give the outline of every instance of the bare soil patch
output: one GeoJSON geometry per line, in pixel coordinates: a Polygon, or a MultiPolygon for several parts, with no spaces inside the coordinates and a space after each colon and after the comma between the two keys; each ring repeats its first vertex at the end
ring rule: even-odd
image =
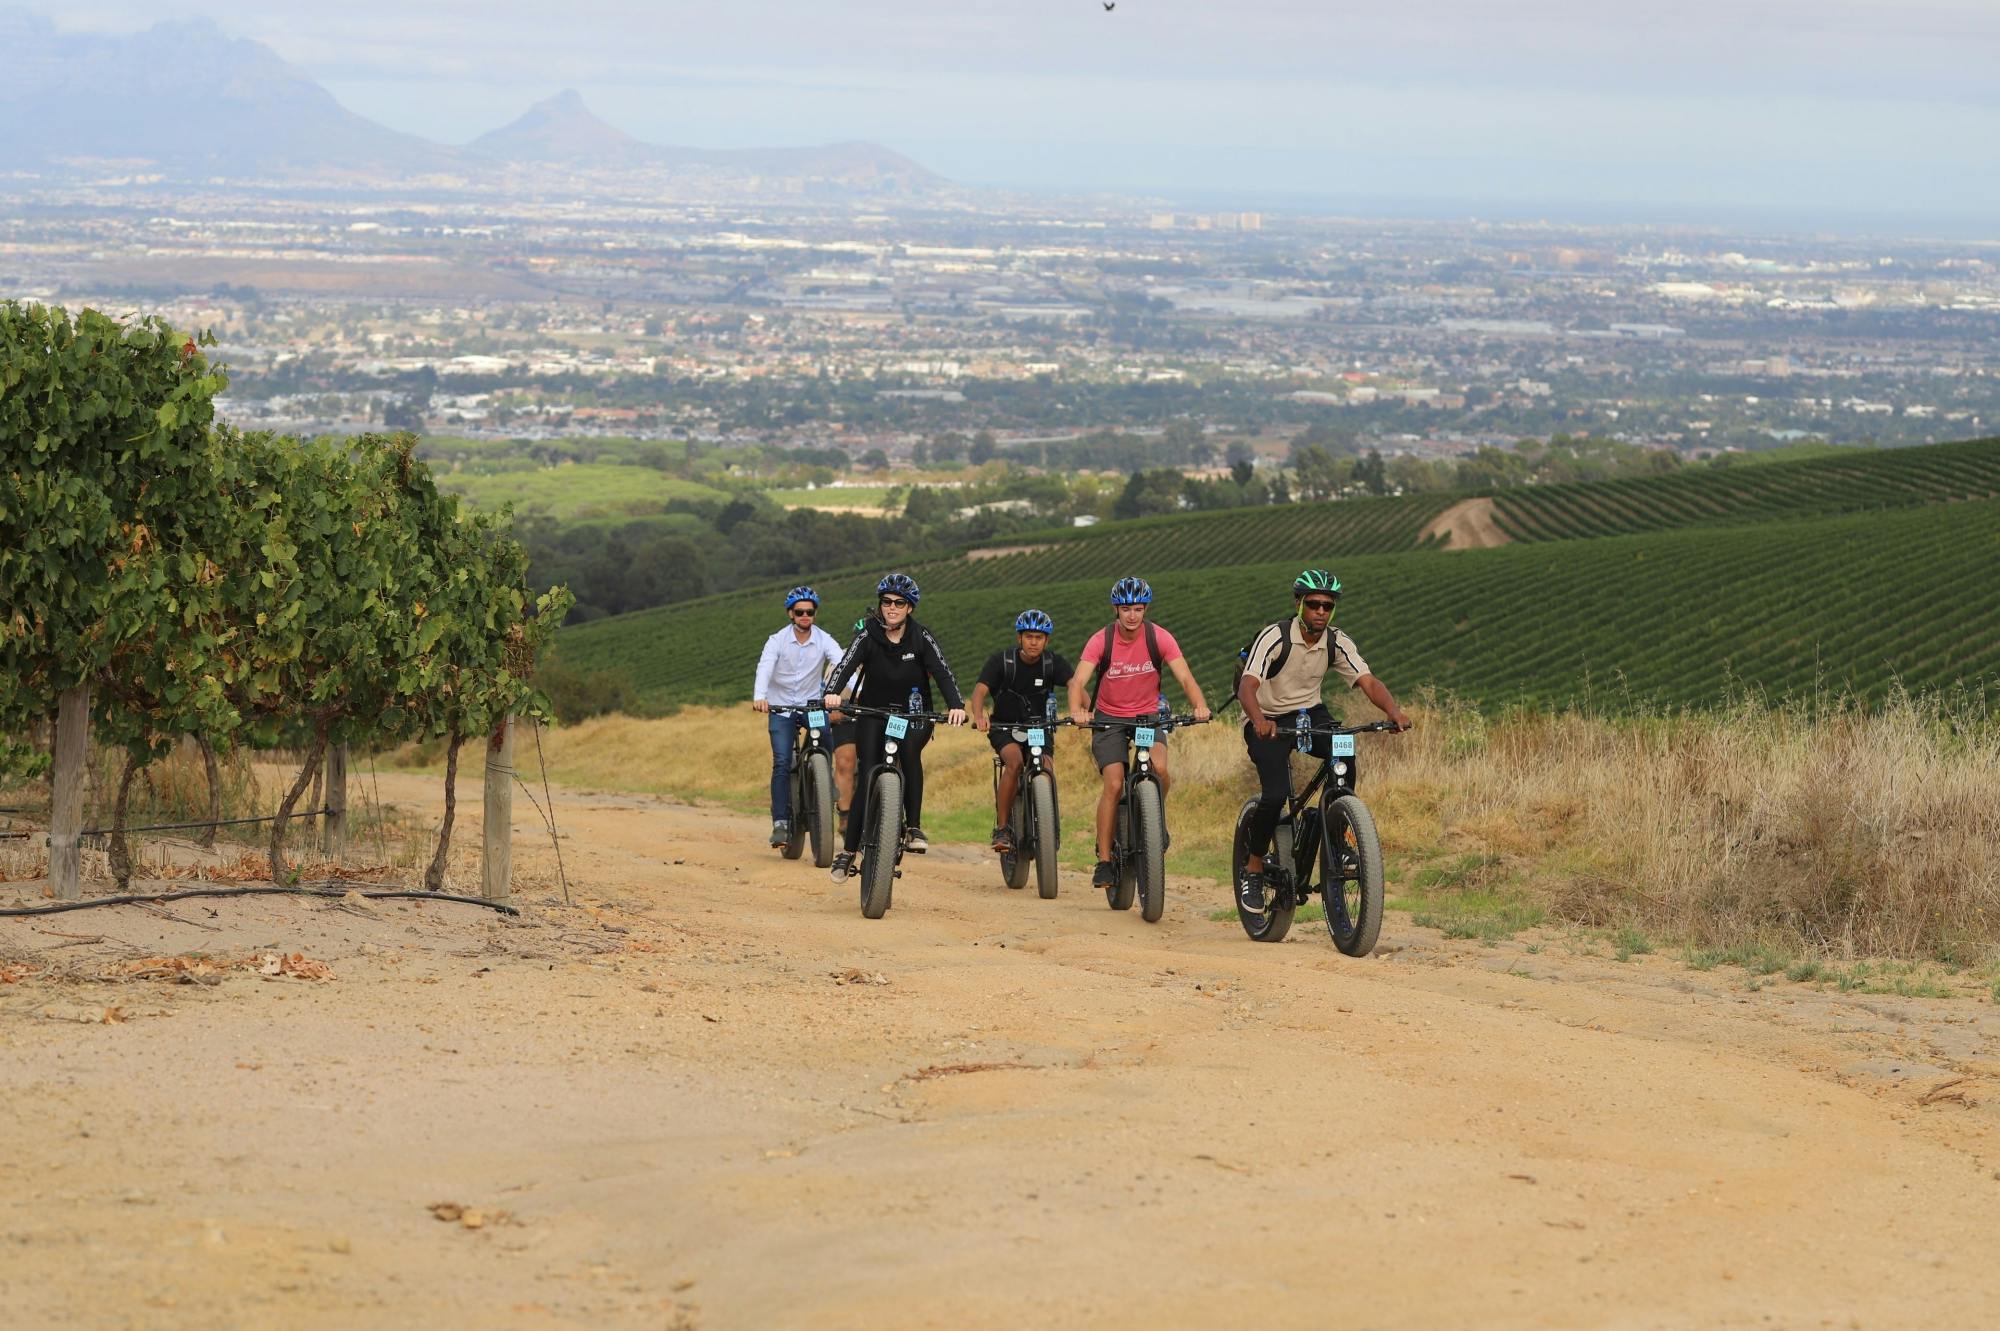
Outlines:
{"type": "Polygon", "coordinates": [[[1427,540],[1448,537],[1447,551],[1491,548],[1510,543],[1510,537],[1500,529],[1493,517],[1494,503],[1490,497],[1468,499],[1452,506],[1432,520],[1420,534],[1420,539],[1427,540]]]}
{"type": "MultiPolygon", "coordinates": [[[[1219,889],[1177,877],[1161,924],[1110,912],[1078,875],[1054,902],[1003,888],[985,851],[949,845],[908,861],[888,919],[864,922],[852,891],[767,849],[759,819],[643,798],[556,792],[576,903],[557,894],[546,835],[523,800],[516,837],[522,918],[444,903],[247,899],[0,920],[1,1187],[0,1304],[21,1327],[403,1327],[447,1319],[498,1327],[1370,1326],[1671,1327],[1978,1325],[2000,1298],[2000,1274],[1987,1257],[2000,1215],[2000,1016],[1989,1002],[1841,994],[1640,956],[1622,964],[1550,934],[1482,948],[1391,916],[1375,958],[1344,959],[1314,927],[1267,947],[1208,917],[1219,889]],[[191,978],[136,961],[271,954],[325,967],[228,966],[191,978]]],[[[421,806],[436,783],[384,774],[384,796],[421,806]]],[[[459,806],[476,839],[477,780],[459,806]]]]}
{"type": "Polygon", "coordinates": [[[1054,543],[1040,543],[976,549],[966,552],[966,560],[974,562],[1015,555],[1037,553],[1057,548],[1054,543]]]}

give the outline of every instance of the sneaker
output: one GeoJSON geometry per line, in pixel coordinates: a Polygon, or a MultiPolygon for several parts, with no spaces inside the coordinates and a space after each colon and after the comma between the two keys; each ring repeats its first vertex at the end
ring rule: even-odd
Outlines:
{"type": "Polygon", "coordinates": [[[769,843],[773,847],[783,847],[789,842],[790,832],[788,821],[780,819],[773,822],[769,843]]]}
{"type": "Polygon", "coordinates": [[[1237,886],[1237,901],[1240,908],[1249,914],[1260,915],[1265,913],[1266,905],[1264,874],[1260,871],[1246,871],[1240,875],[1237,886]]]}
{"type": "Polygon", "coordinates": [[[832,882],[836,884],[844,883],[850,874],[855,857],[854,852],[842,850],[836,853],[831,863],[830,874],[832,882]]]}
{"type": "Polygon", "coordinates": [[[1093,872],[1092,887],[1111,888],[1117,886],[1118,872],[1115,862],[1108,860],[1099,860],[1093,872]]]}
{"type": "Polygon", "coordinates": [[[992,835],[992,849],[999,853],[1011,853],[1015,848],[1010,831],[1004,827],[994,827],[992,835]]]}
{"type": "Polygon", "coordinates": [[[929,847],[928,841],[921,827],[911,826],[905,829],[904,838],[905,848],[909,853],[918,854],[926,853],[929,847]]]}

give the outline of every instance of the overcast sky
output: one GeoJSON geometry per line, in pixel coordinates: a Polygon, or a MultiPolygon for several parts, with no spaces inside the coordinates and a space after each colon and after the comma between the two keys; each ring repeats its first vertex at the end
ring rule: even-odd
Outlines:
{"type": "Polygon", "coordinates": [[[1334,0],[1120,0],[1112,13],[1095,0],[715,0],[565,0],[561,4],[450,0],[199,0],[24,0],[67,30],[132,31],[164,17],[207,14],[235,34],[258,38],[328,85],[349,107],[399,128],[458,143],[510,119],[534,99],[574,86],[601,115],[643,139],[700,146],[753,146],[864,138],[884,143],[966,183],[1276,196],[1651,208],[1675,215],[1861,213],[1947,218],[2000,217],[2000,0],[1407,0],[1363,6],[1334,0]]]}

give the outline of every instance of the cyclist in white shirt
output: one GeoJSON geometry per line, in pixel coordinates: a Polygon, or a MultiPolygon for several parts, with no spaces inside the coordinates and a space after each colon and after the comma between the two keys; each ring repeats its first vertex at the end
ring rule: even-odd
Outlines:
{"type": "MultiPolygon", "coordinates": [[[[771,713],[772,708],[817,706],[821,697],[821,682],[827,672],[839,664],[843,653],[838,641],[814,623],[821,599],[810,585],[791,588],[784,601],[791,623],[768,638],[759,657],[751,706],[760,713],[771,713]]],[[[789,838],[790,767],[793,748],[804,718],[796,713],[781,712],[768,715],[772,762],[770,801],[773,824],[769,843],[774,847],[784,846],[789,838]]]]}

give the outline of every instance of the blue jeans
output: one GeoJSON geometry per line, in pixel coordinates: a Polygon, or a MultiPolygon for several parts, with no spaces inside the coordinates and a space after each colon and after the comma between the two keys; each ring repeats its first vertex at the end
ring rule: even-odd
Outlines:
{"type": "Polygon", "coordinates": [[[790,713],[773,713],[768,716],[772,763],[770,794],[771,815],[774,821],[789,821],[790,814],[789,799],[790,767],[793,750],[802,723],[800,718],[790,713]]]}

